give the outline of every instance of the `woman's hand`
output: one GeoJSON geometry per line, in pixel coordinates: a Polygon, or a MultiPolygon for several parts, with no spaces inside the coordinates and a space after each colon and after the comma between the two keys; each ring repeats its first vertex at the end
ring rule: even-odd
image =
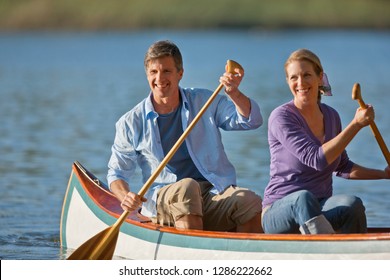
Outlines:
{"type": "Polygon", "coordinates": [[[366,126],[373,122],[375,118],[375,113],[373,108],[371,105],[367,105],[367,108],[363,108],[359,107],[356,111],[354,119],[355,123],[361,128],[366,126]]]}

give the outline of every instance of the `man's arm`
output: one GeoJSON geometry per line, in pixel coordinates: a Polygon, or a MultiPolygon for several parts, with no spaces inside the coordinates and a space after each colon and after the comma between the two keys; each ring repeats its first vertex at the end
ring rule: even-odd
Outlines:
{"type": "Polygon", "coordinates": [[[130,191],[130,188],[128,184],[123,180],[119,179],[114,181],[110,184],[110,189],[121,203],[121,206],[123,210],[130,212],[137,210],[141,206],[142,202],[145,202],[146,200],[145,198],[141,198],[138,194],[135,193],[130,191]]]}

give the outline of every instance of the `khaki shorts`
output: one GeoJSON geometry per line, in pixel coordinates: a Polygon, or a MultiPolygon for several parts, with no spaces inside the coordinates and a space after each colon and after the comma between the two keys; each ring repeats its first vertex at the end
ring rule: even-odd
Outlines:
{"type": "Polygon", "coordinates": [[[256,194],[251,190],[234,186],[227,187],[222,193],[218,194],[210,193],[212,186],[209,182],[198,182],[190,178],[186,178],[175,183],[164,187],[158,192],[157,203],[157,209],[158,217],[151,220],[162,224],[174,226],[176,220],[186,215],[197,215],[203,217],[203,226],[205,230],[227,231],[232,230],[237,226],[245,223],[261,212],[261,206],[262,202],[261,197],[256,194]]]}

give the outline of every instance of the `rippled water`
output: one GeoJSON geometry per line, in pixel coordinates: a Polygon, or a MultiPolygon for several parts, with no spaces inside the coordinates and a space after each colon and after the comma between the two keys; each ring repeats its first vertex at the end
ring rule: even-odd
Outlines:
{"type": "MultiPolygon", "coordinates": [[[[242,64],[246,72],[241,89],[260,103],[265,121],[275,106],[292,99],[284,79],[283,67],[284,61],[293,50],[303,47],[311,49],[319,55],[332,84],[334,96],[322,100],[340,112],[344,125],[350,121],[357,107],[357,102],[351,99],[351,89],[355,82],[361,83],[364,101],[374,104],[377,114],[376,123],[386,142],[390,144],[390,130],[388,124],[390,113],[386,96],[390,91],[388,72],[390,64],[390,33],[384,32],[313,31],[265,32],[224,31],[180,32],[158,31],[126,33],[36,33],[0,34],[0,189],[0,259],[61,259],[59,244],[59,226],[62,203],[73,160],[77,160],[105,182],[107,163],[114,134],[114,124],[119,117],[146,96],[148,88],[143,68],[143,56],[148,46],[156,40],[168,38],[176,42],[183,52],[185,72],[181,86],[216,88],[226,60],[233,59],[242,64]]],[[[269,155],[266,136],[267,127],[266,123],[259,130],[249,132],[223,133],[226,151],[237,168],[240,185],[253,187],[261,195],[268,180],[269,155]]],[[[389,181],[349,181],[335,178],[335,193],[354,193],[364,200],[367,210],[369,226],[390,226],[389,181]]],[[[371,132],[368,128],[359,133],[348,148],[349,155],[357,163],[375,168],[384,168],[386,163],[371,132]]],[[[139,178],[134,178],[134,186],[141,186],[139,178]]]]}

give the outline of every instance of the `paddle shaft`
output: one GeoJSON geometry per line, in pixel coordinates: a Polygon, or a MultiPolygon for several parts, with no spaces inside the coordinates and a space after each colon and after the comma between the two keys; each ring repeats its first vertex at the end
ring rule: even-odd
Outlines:
{"type": "MultiPolygon", "coordinates": [[[[382,152],[386,160],[388,165],[390,166],[390,154],[388,149],[376,125],[374,121],[370,122],[370,127],[374,136],[375,137],[382,152]]],[[[365,109],[367,106],[361,97],[360,86],[359,84],[355,84],[354,88],[353,89],[353,99],[357,100],[361,108],[365,109]]]]}

